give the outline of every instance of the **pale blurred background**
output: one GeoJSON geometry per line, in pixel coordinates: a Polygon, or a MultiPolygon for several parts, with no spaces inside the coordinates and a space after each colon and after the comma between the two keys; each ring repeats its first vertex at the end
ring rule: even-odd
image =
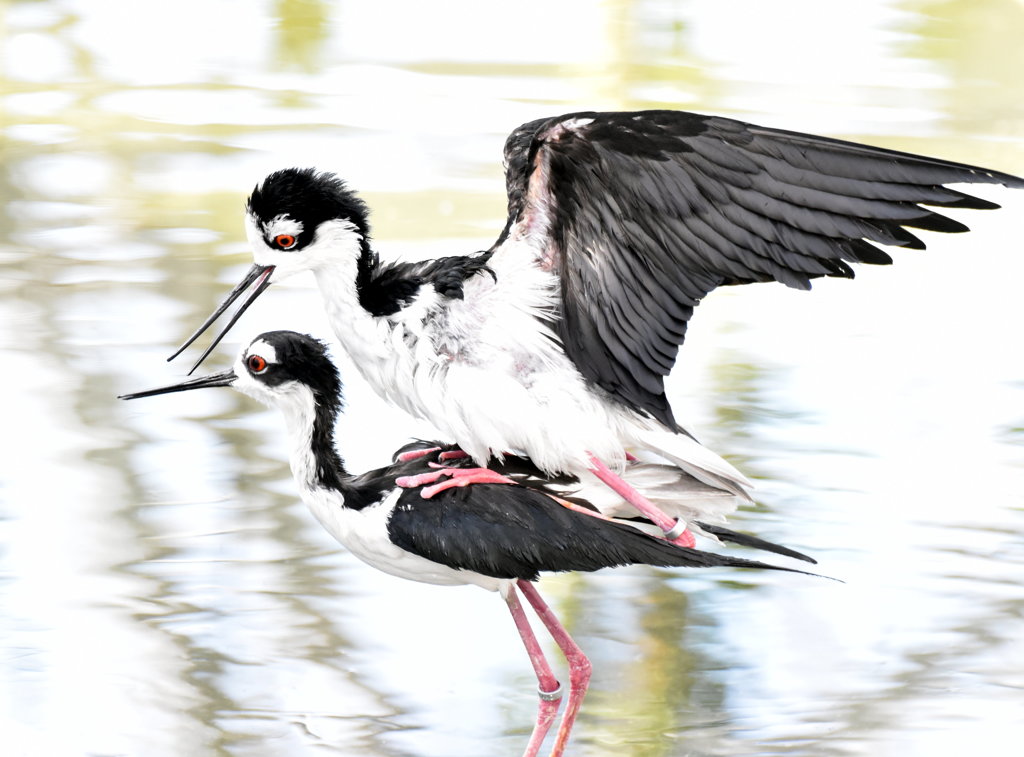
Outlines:
{"type": "MultiPolygon", "coordinates": [[[[513,126],[540,116],[584,109],[683,108],[921,152],[1024,174],[1024,4],[1020,0],[648,1],[395,2],[38,0],[0,2],[0,419],[0,755],[501,757],[521,754],[537,702],[530,668],[501,601],[479,590],[420,586],[375,573],[338,549],[296,500],[279,418],[226,389],[122,404],[115,394],[176,381],[191,363],[163,359],[204,318],[249,263],[242,227],[243,199],[265,172],[294,164],[337,170],[371,202],[376,243],[385,256],[417,257],[483,250],[504,224],[501,144],[513,126]]],[[[700,309],[670,388],[679,417],[757,481],[760,506],[738,514],[735,526],[812,553],[835,582],[785,574],[634,569],[546,579],[541,585],[597,669],[569,754],[576,756],[778,755],[895,757],[1020,754],[1024,723],[1024,355],[1021,349],[1024,193],[985,189],[1005,210],[956,214],[975,230],[964,236],[927,235],[928,252],[901,251],[893,268],[861,269],[856,281],[821,281],[810,295],[772,285],[717,292],[700,309]]],[[[384,405],[345,367],[350,406],[342,452],[355,470],[380,465],[408,437],[432,432],[384,405]]],[[[204,368],[224,368],[247,337],[273,327],[327,334],[317,295],[305,279],[271,289],[204,368]]]]}

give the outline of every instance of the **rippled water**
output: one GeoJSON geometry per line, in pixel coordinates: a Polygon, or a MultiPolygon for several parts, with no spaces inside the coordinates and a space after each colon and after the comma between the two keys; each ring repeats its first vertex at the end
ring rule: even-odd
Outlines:
{"type": "MultiPolygon", "coordinates": [[[[163,361],[248,265],[240,215],[245,194],[268,169],[308,164],[339,171],[366,194],[383,254],[417,256],[473,251],[489,245],[504,221],[500,148],[511,127],[540,115],[591,108],[680,107],[868,141],[1024,173],[1024,5],[1016,0],[813,2],[412,3],[45,0],[1,3],[0,188],[0,349],[4,432],[0,443],[0,753],[20,755],[356,755],[458,757],[520,754],[534,712],[533,678],[501,601],[478,590],[420,586],[379,575],[336,548],[294,497],[277,417],[227,390],[118,404],[115,394],[176,380],[187,366],[163,361]]],[[[1004,211],[958,215],[976,230],[965,236],[929,235],[929,252],[901,251],[894,267],[861,271],[856,282],[820,282],[810,295],[768,285],[716,293],[701,307],[671,386],[677,414],[757,480],[761,507],[738,514],[737,526],[812,553],[835,582],[788,575],[634,569],[546,579],[541,586],[596,666],[570,755],[1017,755],[1024,730],[1024,359],[1020,338],[1023,196],[983,189],[1004,211]]],[[[350,366],[344,453],[354,469],[379,465],[410,435],[431,433],[375,399],[350,366]]],[[[272,327],[328,333],[308,279],[273,288],[210,363],[226,364],[246,337],[272,327]]]]}

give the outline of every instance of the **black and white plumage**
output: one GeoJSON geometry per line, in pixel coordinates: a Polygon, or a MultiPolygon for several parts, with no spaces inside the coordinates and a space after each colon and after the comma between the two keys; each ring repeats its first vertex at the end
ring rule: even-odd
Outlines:
{"type": "MultiPolygon", "coordinates": [[[[574,490],[580,482],[545,477],[529,460],[512,456],[491,465],[507,482],[448,488],[426,499],[419,484],[398,485],[402,477],[434,477],[441,469],[437,461],[446,448],[423,441],[400,449],[391,465],[357,475],[348,474],[334,444],[335,419],[341,408],[341,382],[322,342],[287,330],[261,334],[241,354],[231,370],[170,386],[121,396],[130,399],[209,387],[231,386],[283,412],[291,445],[290,466],[303,498],[321,524],[356,557],[389,574],[416,581],[446,585],[474,584],[500,593],[508,603],[538,674],[542,695],[541,708],[527,754],[535,754],[557,711],[559,688],[530,631],[516,597],[517,587],[535,608],[570,661],[570,697],[553,754],[561,754],[587,685],[589,663],[529,583],[546,571],[589,571],[629,564],[690,567],[727,566],[789,570],[746,559],[679,547],[628,525],[602,517],[574,490]]],[[[813,562],[810,558],[777,545],[725,529],[710,527],[723,538],[813,562]]],[[[466,458],[445,461],[445,469],[462,469],[473,464],[466,458]]]]}
{"type": "Polygon", "coordinates": [[[998,206],[944,186],[956,183],[997,183],[1022,189],[1024,179],[979,167],[675,110],[629,113],[582,112],[530,122],[513,131],[505,145],[508,220],[496,243],[486,252],[419,263],[383,263],[370,247],[365,205],[334,175],[296,168],[272,173],[251,193],[246,226],[256,265],[193,339],[255,280],[259,284],[235,318],[275,279],[308,269],[314,272],[336,335],[375,390],[417,416],[431,421],[482,464],[493,454],[522,450],[544,471],[598,476],[612,485],[618,472],[626,481],[601,509],[618,515],[650,497],[643,481],[630,481],[629,450],[647,450],[705,484],[707,497],[690,497],[684,507],[665,505],[668,514],[706,520],[749,497],[749,482],[734,467],[696,442],[675,419],[662,384],[674,364],[695,306],[718,286],[770,280],[805,289],[819,276],[853,277],[851,263],[888,264],[892,258],[874,244],[920,249],[925,244],[906,228],[959,232],[967,227],[925,206],[985,209],[998,206]]]}

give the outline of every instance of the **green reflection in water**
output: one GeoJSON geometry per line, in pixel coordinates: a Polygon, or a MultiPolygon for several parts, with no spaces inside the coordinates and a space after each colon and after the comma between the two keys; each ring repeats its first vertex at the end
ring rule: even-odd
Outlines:
{"type": "Polygon", "coordinates": [[[675,739],[682,723],[692,722],[698,711],[701,719],[721,707],[721,691],[702,681],[698,692],[699,671],[714,668],[715,664],[703,658],[688,629],[691,622],[689,597],[666,583],[664,571],[632,569],[637,579],[632,585],[635,591],[626,600],[630,611],[607,617],[598,610],[609,589],[600,576],[564,575],[548,590],[562,622],[595,663],[592,684],[579,719],[577,740],[586,746],[586,754],[629,754],[638,757],[658,757],[675,753],[678,746],[675,739]],[[622,646],[614,657],[602,652],[597,641],[613,638],[622,646]],[[635,612],[636,625],[629,620],[635,612]]]}
{"type": "Polygon", "coordinates": [[[690,604],[687,596],[654,579],[640,600],[640,634],[635,643],[637,654],[620,685],[618,697],[609,697],[610,703],[614,703],[615,721],[625,728],[607,735],[612,743],[629,744],[630,753],[643,757],[661,757],[670,753],[675,745],[664,735],[678,732],[680,722],[691,719],[694,709],[704,712],[716,709],[714,700],[704,690],[699,698],[694,696],[698,668],[702,667],[696,660],[696,653],[687,640],[687,629],[690,622],[690,604]]]}
{"type": "MultiPolygon", "coordinates": [[[[1024,47],[1020,42],[1024,37],[1024,6],[1016,0],[908,0],[902,4],[912,15],[908,30],[911,34],[905,46],[908,54],[936,62],[952,83],[939,93],[943,100],[943,110],[950,129],[959,134],[996,134],[1020,138],[1024,135],[1024,47]]],[[[972,145],[971,160],[984,160],[972,145]]]]}
{"type": "MultiPolygon", "coordinates": [[[[330,4],[313,0],[278,0],[274,5],[275,9],[273,14],[277,19],[274,51],[275,69],[280,70],[294,69],[311,74],[319,71],[325,56],[325,46],[330,34],[330,4]]],[[[292,93],[296,99],[283,99],[280,103],[281,107],[300,106],[305,103],[298,93],[292,93]]]]}
{"type": "Polygon", "coordinates": [[[730,450],[728,460],[753,479],[777,478],[777,472],[770,469],[764,453],[771,445],[768,432],[772,424],[781,421],[795,423],[801,420],[801,413],[783,408],[781,398],[771,392],[771,387],[779,387],[784,381],[782,369],[762,361],[755,361],[733,349],[717,350],[715,360],[709,365],[712,390],[709,400],[713,405],[713,448],[730,450]]]}

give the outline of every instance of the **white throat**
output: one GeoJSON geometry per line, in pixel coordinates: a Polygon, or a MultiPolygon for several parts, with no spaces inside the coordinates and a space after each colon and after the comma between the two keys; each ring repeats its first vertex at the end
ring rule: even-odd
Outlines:
{"type": "Polygon", "coordinates": [[[284,417],[289,443],[289,462],[294,477],[305,497],[306,493],[321,489],[317,476],[317,463],[312,447],[316,402],[312,391],[308,386],[296,381],[288,382],[272,389],[248,376],[241,365],[236,365],[235,372],[239,377],[234,386],[238,390],[264,404],[278,409],[284,417]]]}

